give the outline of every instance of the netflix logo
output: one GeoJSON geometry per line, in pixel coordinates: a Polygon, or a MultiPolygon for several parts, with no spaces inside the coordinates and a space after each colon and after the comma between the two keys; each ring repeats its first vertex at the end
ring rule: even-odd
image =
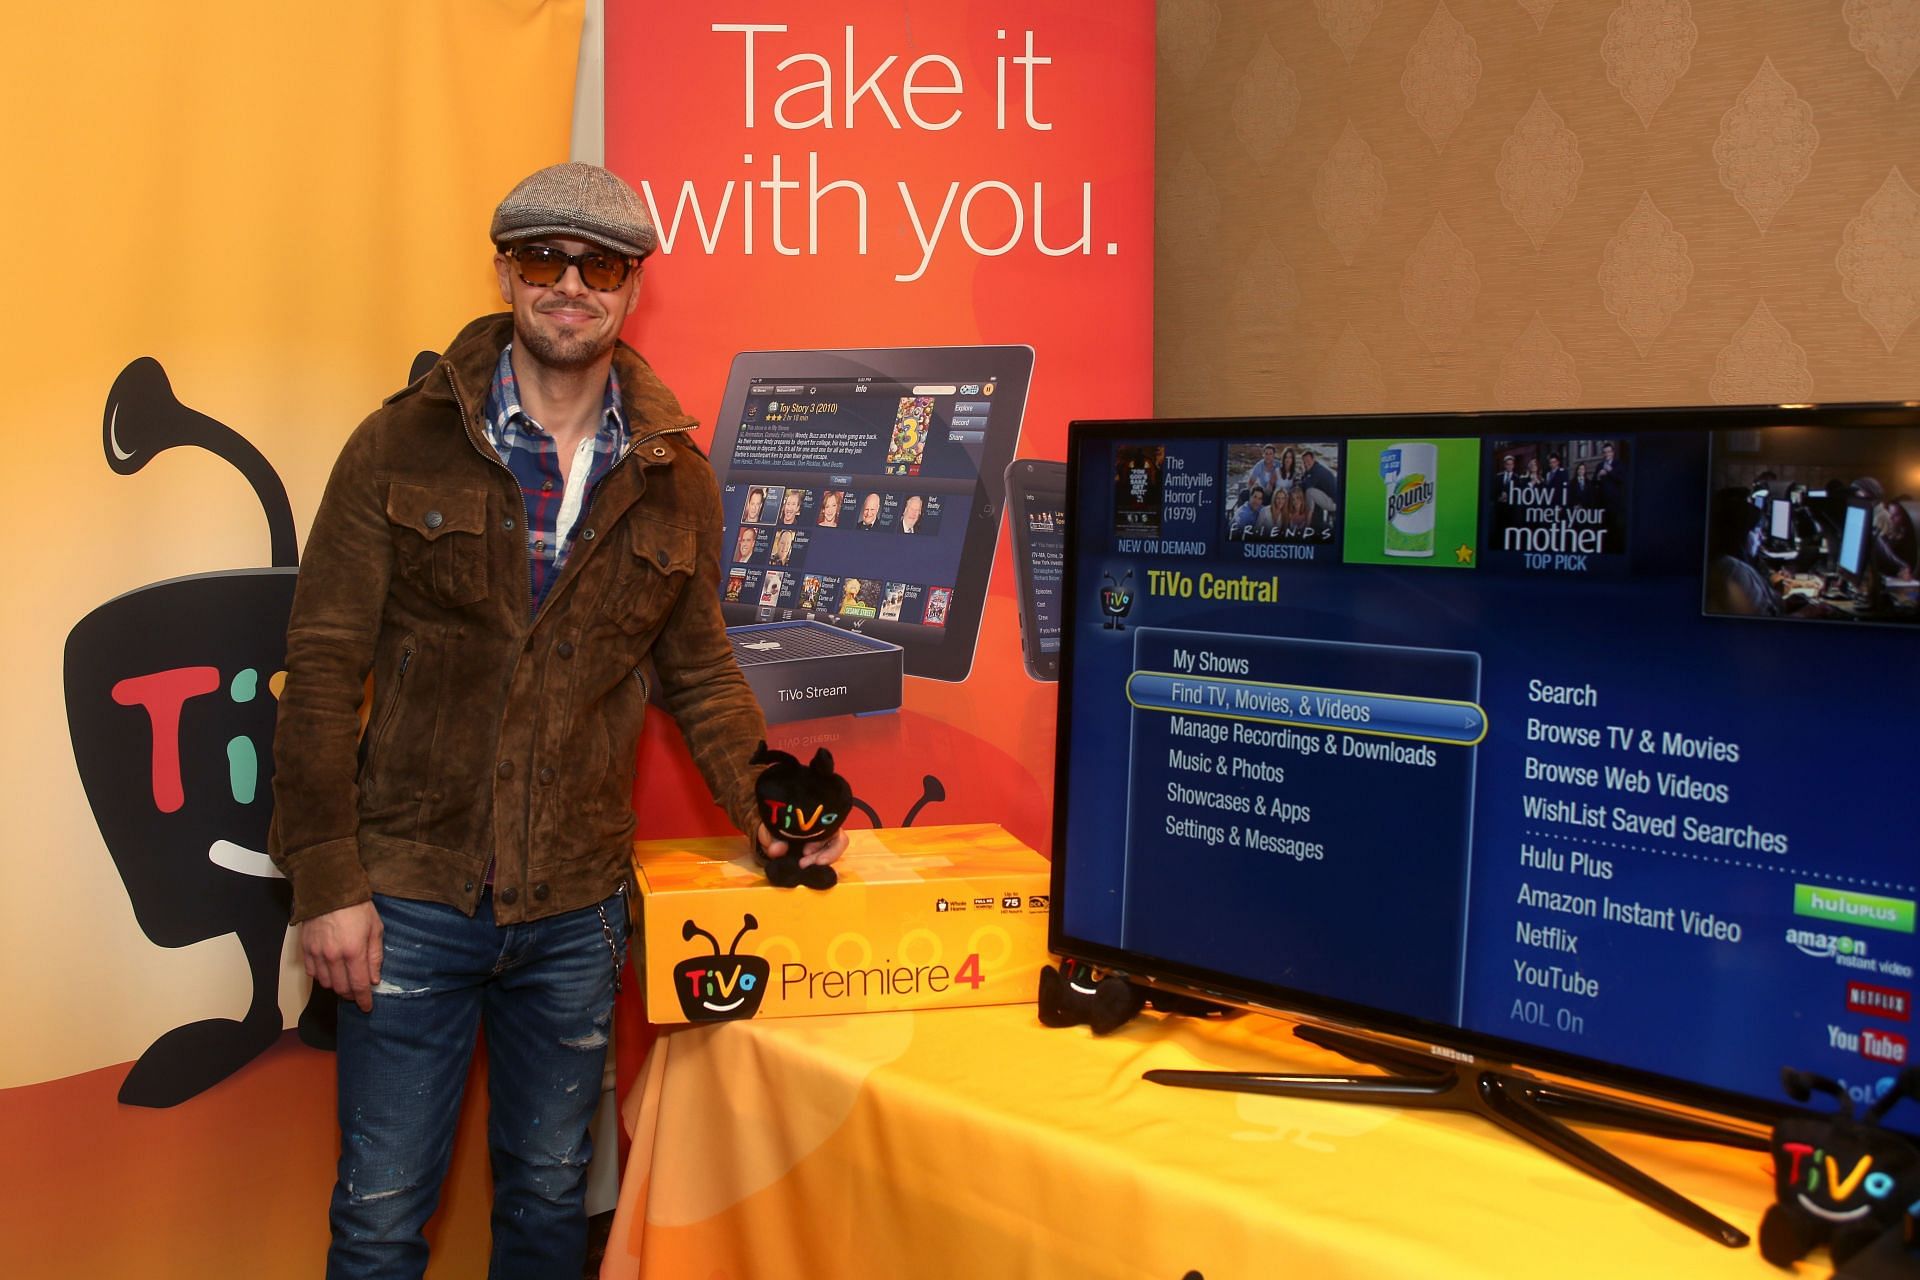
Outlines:
{"type": "Polygon", "coordinates": [[[1860,1033],[1860,1053],[1870,1059],[1896,1065],[1904,1065],[1908,1059],[1908,1043],[1905,1035],[1879,1031],[1869,1028],[1860,1033]]]}
{"type": "Polygon", "coordinates": [[[1847,992],[1847,1008],[1852,1012],[1902,1021],[1910,1020],[1911,993],[1904,990],[1850,981],[1847,992]]]}

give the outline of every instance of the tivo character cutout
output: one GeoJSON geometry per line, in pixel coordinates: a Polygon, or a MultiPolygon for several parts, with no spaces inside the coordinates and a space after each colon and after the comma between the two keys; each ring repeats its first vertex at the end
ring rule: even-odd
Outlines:
{"type": "Polygon", "coordinates": [[[723,955],[716,937],[689,919],[683,923],[682,938],[689,943],[697,936],[706,938],[712,949],[711,956],[695,955],[675,963],[673,984],[688,1022],[733,1020],[751,1018],[757,1013],[766,992],[771,963],[765,957],[738,954],[738,947],[745,934],[759,927],[752,913],[743,914],[743,925],[723,955]]]}
{"type": "Polygon", "coordinates": [[[788,842],[788,854],[771,859],[756,850],[772,886],[787,888],[803,885],[817,889],[832,888],[837,882],[837,874],[830,865],[799,866],[806,847],[830,838],[846,820],[852,807],[851,785],[833,769],[832,755],[822,747],[806,766],[788,752],[769,749],[763,739],[748,763],[767,765],[755,785],[760,818],[776,838],[788,842]]]}
{"type": "MultiPolygon", "coordinates": [[[[935,775],[923,775],[923,793],[909,808],[899,825],[903,827],[910,827],[926,806],[932,803],[943,802],[948,798],[944,785],[935,775]]],[[[877,809],[857,796],[851,796],[849,803],[868,817],[873,827],[878,828],[885,826],[877,809]]]]}
{"type": "Polygon", "coordinates": [[[1816,1091],[1836,1098],[1837,1110],[1830,1115],[1794,1116],[1777,1123],[1769,1141],[1775,1167],[1776,1200],[1762,1218],[1759,1240],[1762,1253],[1774,1265],[1789,1269],[1822,1243],[1828,1246],[1839,1276],[1920,1276],[1920,1255],[1910,1234],[1920,1191],[1920,1151],[1906,1137],[1879,1126],[1880,1118],[1904,1097],[1920,1098],[1920,1068],[1910,1068],[1901,1073],[1862,1118],[1856,1118],[1853,1100],[1839,1081],[1790,1068],[1782,1072],[1783,1088],[1797,1102],[1806,1103],[1816,1091]]]}
{"type": "MultiPolygon", "coordinates": [[[[114,473],[130,477],[170,448],[202,448],[232,465],[248,481],[267,519],[271,565],[196,574],[138,587],[92,609],[68,633],[64,659],[65,699],[73,754],[88,802],[143,934],[159,947],[179,948],[228,935],[236,936],[251,977],[251,1001],[241,1018],[207,1018],[169,1030],[145,1050],[119,1087],[121,1103],[167,1108],[192,1098],[246,1064],[276,1041],[283,1027],[277,993],[292,892],[265,854],[270,813],[278,674],[284,668],[285,636],[297,572],[295,525],[284,486],[262,453],[235,430],[179,401],[160,362],[141,356],[119,372],[106,397],[101,446],[114,473]]],[[[299,1022],[303,1040],[331,1048],[335,997],[317,985],[299,1022]]]]}

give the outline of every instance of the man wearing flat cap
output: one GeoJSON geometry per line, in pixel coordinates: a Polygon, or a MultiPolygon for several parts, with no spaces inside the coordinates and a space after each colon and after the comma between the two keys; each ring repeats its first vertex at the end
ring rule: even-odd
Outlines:
{"type": "MultiPolygon", "coordinates": [[[[495,1186],[492,1277],[579,1276],[585,1253],[584,1177],[611,1029],[612,1000],[626,949],[637,740],[654,679],[715,799],[773,857],[789,852],[755,817],[751,756],[765,723],[727,645],[718,598],[721,520],[715,476],[688,437],[694,423],[641,357],[618,339],[657,237],[645,207],[622,179],[593,165],[560,164],[527,177],[499,204],[490,226],[501,297],[512,309],[467,324],[428,374],[387,400],[347,440],[315,517],[295,594],[276,738],[272,856],[291,883],[307,972],[341,996],[337,1085],[342,1147],[331,1208],[330,1277],[420,1275],[477,1032],[484,1027],[489,1060],[490,1144],[495,1186]]],[[[830,863],[845,846],[840,838],[801,860],[830,863]]]]}

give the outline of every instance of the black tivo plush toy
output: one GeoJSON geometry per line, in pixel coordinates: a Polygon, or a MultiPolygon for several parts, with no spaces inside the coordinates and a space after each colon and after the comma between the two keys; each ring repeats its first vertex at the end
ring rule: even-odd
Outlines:
{"type": "Polygon", "coordinates": [[[1110,1034],[1149,1006],[1161,1013],[1191,1017],[1235,1016],[1232,1010],[1197,997],[1136,985],[1115,972],[1101,976],[1086,962],[1064,958],[1058,969],[1045,965],[1040,970],[1037,1002],[1040,1022],[1049,1027],[1060,1028],[1088,1024],[1096,1035],[1110,1034]]]}
{"type": "Polygon", "coordinates": [[[1902,1098],[1920,1098],[1920,1069],[1910,1068],[1895,1078],[1863,1117],[1856,1117],[1852,1099],[1836,1080],[1790,1069],[1783,1072],[1784,1089],[1797,1102],[1807,1102],[1815,1091],[1834,1097],[1839,1107],[1834,1113],[1786,1118],[1775,1127],[1771,1139],[1777,1199],[1763,1217],[1759,1239],[1762,1254],[1776,1266],[1789,1268],[1821,1244],[1828,1245],[1839,1278],[1862,1280],[1920,1276],[1920,1242],[1913,1237],[1916,1208],[1920,1208],[1920,1150],[1900,1134],[1880,1127],[1880,1118],[1902,1098]]]}
{"type": "Polygon", "coordinates": [[[771,885],[785,888],[802,885],[820,890],[834,887],[838,878],[832,866],[816,865],[803,868],[798,864],[807,846],[830,838],[844,823],[852,807],[851,785],[834,770],[832,756],[825,748],[817,750],[811,762],[805,765],[786,751],[770,750],[762,740],[748,763],[768,765],[755,784],[759,816],[775,837],[788,843],[788,854],[772,859],[755,849],[771,885]]]}

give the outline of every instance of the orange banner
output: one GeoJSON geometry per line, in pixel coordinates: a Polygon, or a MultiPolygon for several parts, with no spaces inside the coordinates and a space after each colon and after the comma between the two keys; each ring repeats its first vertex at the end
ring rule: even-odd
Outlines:
{"type": "MultiPolygon", "coordinates": [[[[9,36],[26,55],[0,86],[11,151],[7,243],[47,260],[22,276],[56,306],[14,305],[2,316],[18,487],[3,629],[8,892],[0,900],[0,1124],[11,1154],[0,1176],[0,1273],[10,1277],[311,1275],[320,1267],[336,1142],[331,1058],[294,1035],[309,987],[287,929],[287,891],[264,859],[279,651],[298,546],[339,448],[356,423],[471,316],[499,306],[485,230],[492,206],[520,175],[567,155],[582,0],[278,5],[214,0],[196,5],[35,5],[9,13],[9,36]]],[[[443,1215],[441,1273],[466,1275],[485,1264],[484,1140],[467,1139],[443,1215]]]]}

